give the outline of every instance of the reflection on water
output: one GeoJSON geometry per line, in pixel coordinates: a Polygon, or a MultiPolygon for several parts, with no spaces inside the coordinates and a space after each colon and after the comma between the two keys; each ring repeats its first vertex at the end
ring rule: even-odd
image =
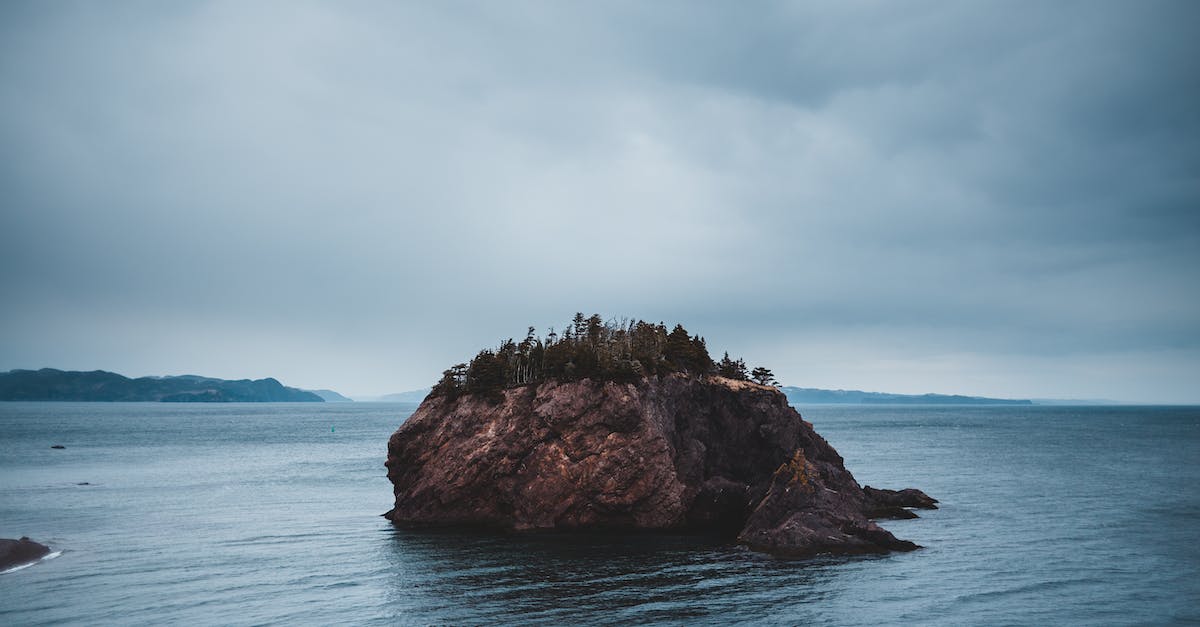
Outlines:
{"type": "Polygon", "coordinates": [[[393,576],[390,602],[398,608],[397,616],[443,616],[450,622],[476,622],[484,619],[560,623],[582,615],[624,623],[709,618],[760,620],[780,617],[778,602],[783,599],[789,607],[820,600],[831,588],[826,580],[839,575],[836,566],[880,558],[834,558],[800,561],[777,559],[705,536],[654,534],[509,534],[475,530],[399,528],[382,541],[388,545],[393,576]]]}

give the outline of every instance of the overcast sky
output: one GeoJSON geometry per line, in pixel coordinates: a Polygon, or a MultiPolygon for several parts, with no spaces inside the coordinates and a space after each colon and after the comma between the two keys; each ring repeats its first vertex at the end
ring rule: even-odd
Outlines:
{"type": "Polygon", "coordinates": [[[1198,2],[544,2],[8,2],[0,3],[0,368],[110,369],[131,376],[192,373],[229,378],[275,377],[289,385],[367,396],[428,386],[447,367],[532,326],[561,328],[575,311],[684,323],[711,347],[772,368],[784,384],[807,387],[1164,402],[1200,400],[1200,22],[1198,2]]]}

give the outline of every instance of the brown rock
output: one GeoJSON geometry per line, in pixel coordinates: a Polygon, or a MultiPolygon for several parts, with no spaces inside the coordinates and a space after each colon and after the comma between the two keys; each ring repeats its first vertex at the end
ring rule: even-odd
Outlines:
{"type": "Polygon", "coordinates": [[[387,467],[395,492],[395,508],[386,515],[396,523],[480,524],[513,530],[601,528],[718,531],[758,549],[790,554],[881,552],[917,548],[868,521],[866,512],[873,506],[836,453],[788,403],[778,389],[730,379],[675,374],[622,384],[596,381],[552,382],[509,389],[494,401],[478,395],[427,398],[389,441],[387,467]]]}
{"type": "Polygon", "coordinates": [[[46,546],[32,540],[27,537],[23,537],[18,540],[6,539],[0,539],[0,570],[4,570],[39,560],[50,553],[50,549],[46,546]]]}
{"type": "Polygon", "coordinates": [[[866,500],[856,482],[842,464],[842,460],[824,440],[820,439],[798,448],[790,460],[779,467],[772,479],[770,490],[752,514],[738,538],[740,542],[758,550],[796,556],[808,556],[823,553],[855,554],[913,550],[920,547],[910,542],[896,539],[892,534],[869,520],[865,513],[866,500]]]}
{"type": "Polygon", "coordinates": [[[900,490],[877,489],[866,485],[863,489],[870,506],[879,508],[896,507],[904,508],[909,507],[924,509],[938,509],[936,504],[938,501],[919,490],[912,488],[900,490]]]}

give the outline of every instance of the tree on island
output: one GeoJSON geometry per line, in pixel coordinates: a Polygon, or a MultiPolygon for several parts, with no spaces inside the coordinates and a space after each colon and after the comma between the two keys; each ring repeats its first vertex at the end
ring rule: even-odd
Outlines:
{"type": "MultiPolygon", "coordinates": [[[[587,317],[578,312],[558,336],[552,328],[545,338],[538,337],[534,327],[529,327],[525,338],[519,344],[508,338],[496,350],[484,349],[467,364],[458,364],[443,372],[443,376],[432,388],[430,395],[454,400],[463,394],[479,394],[497,400],[504,389],[550,381],[572,381],[586,379],[627,383],[638,381],[645,377],[679,373],[698,376],[716,375],[739,380],[747,380],[746,364],[742,359],[732,360],[727,352],[719,363],[711,359],[704,337],[691,334],[679,323],[669,333],[665,324],[624,319],[605,322],[598,313],[587,317]]],[[[761,383],[773,381],[770,370],[757,367],[751,375],[761,383]]]]}
{"type": "Polygon", "coordinates": [[[725,352],[724,357],[716,365],[718,375],[727,378],[739,380],[748,380],[746,363],[741,358],[734,360],[730,359],[728,352],[725,352]]]}
{"type": "Polygon", "coordinates": [[[459,363],[444,371],[442,378],[432,387],[430,395],[435,396],[442,396],[453,400],[461,394],[463,385],[466,379],[466,375],[468,367],[466,363],[459,363]]]}
{"type": "Polygon", "coordinates": [[[753,380],[761,385],[772,385],[776,383],[772,371],[764,367],[755,367],[750,375],[753,380]]]}

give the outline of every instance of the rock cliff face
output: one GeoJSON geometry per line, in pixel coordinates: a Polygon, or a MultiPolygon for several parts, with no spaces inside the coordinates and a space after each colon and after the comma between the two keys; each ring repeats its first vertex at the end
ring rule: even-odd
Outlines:
{"type": "Polygon", "coordinates": [[[895,517],[907,507],[934,507],[934,500],[917,491],[865,493],[844,466],[840,455],[793,409],[779,389],[731,379],[674,374],[623,384],[585,380],[567,383],[551,382],[509,389],[498,400],[471,394],[454,399],[430,396],[390,439],[386,464],[395,495],[395,508],[386,515],[396,523],[481,524],[515,530],[604,528],[717,531],[759,550],[800,556],[821,553],[874,553],[918,548],[872,523],[868,516],[895,517]]]}

